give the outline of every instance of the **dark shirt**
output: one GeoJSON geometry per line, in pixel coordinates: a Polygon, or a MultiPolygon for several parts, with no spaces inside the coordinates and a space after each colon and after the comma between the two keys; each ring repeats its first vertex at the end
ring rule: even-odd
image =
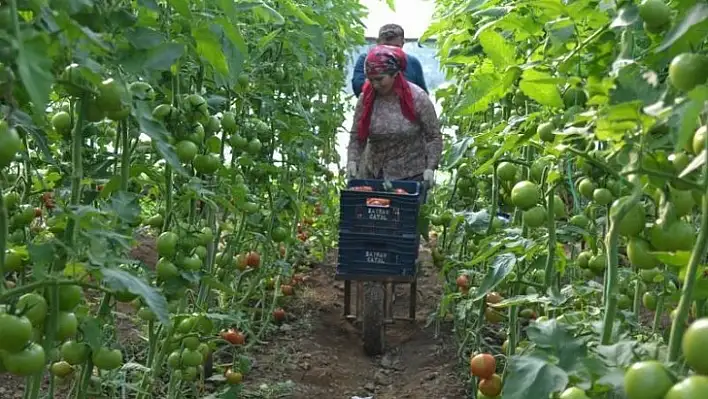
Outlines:
{"type": "MultiPolygon", "coordinates": [[[[407,54],[407,67],[404,73],[404,75],[408,81],[418,86],[428,93],[428,91],[423,74],[422,67],[420,61],[415,57],[413,55],[407,54]]],[[[355,65],[352,81],[352,86],[355,96],[359,97],[366,79],[365,70],[365,64],[366,54],[359,55],[359,57],[355,65]]]]}

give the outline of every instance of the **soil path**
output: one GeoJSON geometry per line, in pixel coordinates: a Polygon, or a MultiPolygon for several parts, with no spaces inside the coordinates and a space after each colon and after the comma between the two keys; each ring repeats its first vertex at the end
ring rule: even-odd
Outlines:
{"type": "MultiPolygon", "coordinates": [[[[377,399],[460,399],[466,397],[457,351],[451,337],[450,326],[440,325],[436,334],[436,322],[426,328],[426,322],[440,301],[441,285],[433,268],[429,250],[421,248],[423,270],[418,280],[418,308],[415,322],[398,321],[387,327],[386,336],[387,349],[385,355],[374,358],[369,357],[363,352],[360,332],[356,326],[343,319],[343,283],[334,280],[336,258],[312,269],[306,287],[301,290],[296,308],[290,310],[296,318],[281,326],[279,333],[255,355],[254,369],[248,376],[248,385],[255,387],[280,381],[292,381],[292,394],[271,396],[298,399],[350,399],[355,396],[377,399]]],[[[401,285],[397,289],[394,311],[397,316],[406,316],[410,289],[401,285]]],[[[356,292],[353,283],[352,296],[356,292]]]]}

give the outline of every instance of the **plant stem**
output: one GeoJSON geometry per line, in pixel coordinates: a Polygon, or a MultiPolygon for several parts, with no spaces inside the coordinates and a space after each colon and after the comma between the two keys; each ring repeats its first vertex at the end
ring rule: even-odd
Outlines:
{"type": "Polygon", "coordinates": [[[128,123],[126,119],[119,124],[121,139],[122,150],[121,151],[121,178],[120,185],[121,191],[127,192],[128,190],[130,175],[130,164],[131,152],[129,134],[128,123]]]}
{"type": "Polygon", "coordinates": [[[0,281],[0,298],[5,290],[5,282],[4,278],[5,274],[4,272],[5,266],[5,254],[7,245],[8,225],[8,215],[5,202],[2,193],[2,188],[0,185],[0,277],[2,277],[2,281],[0,281]]]}
{"type": "Polygon", "coordinates": [[[606,250],[607,262],[605,296],[605,312],[603,322],[603,328],[601,342],[602,346],[611,344],[614,323],[617,309],[618,275],[618,264],[619,224],[631,208],[637,204],[641,197],[642,192],[640,186],[635,186],[632,196],[619,207],[616,214],[612,215],[608,211],[609,227],[606,239],[606,250]]]}
{"type": "MultiPolygon", "coordinates": [[[[81,185],[83,177],[82,151],[83,147],[83,131],[89,104],[88,98],[85,94],[79,101],[79,109],[77,118],[72,137],[72,165],[71,188],[70,206],[75,206],[79,205],[81,196],[81,185]]],[[[65,238],[67,244],[71,246],[74,240],[75,232],[77,226],[74,218],[69,218],[66,229],[65,238]]]]}
{"type": "Polygon", "coordinates": [[[547,198],[547,218],[548,240],[548,254],[545,267],[544,288],[546,291],[550,288],[554,287],[553,282],[555,274],[555,255],[556,247],[555,216],[555,210],[554,206],[555,198],[555,187],[551,187],[548,191],[547,198]]]}
{"type": "MultiPolygon", "coordinates": [[[[668,347],[668,360],[672,362],[677,360],[679,356],[682,337],[692,300],[699,265],[706,255],[706,251],[708,238],[708,163],[704,163],[703,168],[703,194],[701,212],[701,223],[696,243],[691,253],[688,264],[684,280],[682,292],[677,310],[677,314],[675,319],[672,324],[668,347]]],[[[708,147],[705,147],[704,154],[708,155],[708,147]]],[[[708,142],[708,136],[705,141],[708,142]]]]}

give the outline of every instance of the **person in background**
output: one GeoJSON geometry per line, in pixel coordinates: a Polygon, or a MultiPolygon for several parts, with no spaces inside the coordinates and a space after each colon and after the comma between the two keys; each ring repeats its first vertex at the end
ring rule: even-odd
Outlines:
{"type": "MultiPolygon", "coordinates": [[[[404,37],[404,31],[401,26],[394,24],[388,24],[381,27],[379,31],[379,36],[377,40],[377,45],[387,45],[402,48],[405,42],[404,37]]],[[[420,87],[427,95],[428,91],[420,62],[416,57],[408,54],[407,66],[404,72],[404,78],[420,87]]],[[[361,54],[355,65],[352,81],[352,86],[355,96],[359,97],[362,91],[366,78],[364,67],[365,65],[366,54],[361,54]]]]}
{"type": "Polygon", "coordinates": [[[434,185],[434,172],[439,164],[443,145],[440,124],[433,104],[425,91],[417,85],[406,80],[403,75],[407,67],[407,56],[400,46],[377,45],[366,54],[364,67],[367,79],[363,86],[355,110],[348,149],[347,170],[348,177],[362,179],[406,180],[421,181],[429,188],[434,185]]]}

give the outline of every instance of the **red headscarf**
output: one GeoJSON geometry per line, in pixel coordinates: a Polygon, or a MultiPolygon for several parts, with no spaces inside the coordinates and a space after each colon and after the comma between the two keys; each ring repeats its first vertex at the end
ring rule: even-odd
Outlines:
{"type": "MultiPolygon", "coordinates": [[[[394,75],[393,89],[400,101],[401,110],[405,118],[411,121],[417,121],[412,93],[409,85],[403,74],[406,69],[407,63],[407,57],[404,51],[400,47],[385,45],[377,45],[369,51],[365,61],[365,69],[367,76],[385,74],[389,74],[394,75]]],[[[376,92],[368,79],[364,85],[362,91],[363,110],[358,125],[358,139],[363,142],[367,140],[370,132],[369,130],[376,92]]]]}

